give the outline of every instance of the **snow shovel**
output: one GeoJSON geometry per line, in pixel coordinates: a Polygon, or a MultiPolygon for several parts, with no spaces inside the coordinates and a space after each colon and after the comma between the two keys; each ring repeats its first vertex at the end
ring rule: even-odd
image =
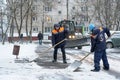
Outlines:
{"type": "Polygon", "coordinates": [[[62,40],[53,46],[42,52],[43,53],[47,52],[51,49],[55,47],[61,43],[66,40],[66,38],[62,40]]]}
{"type": "Polygon", "coordinates": [[[92,53],[89,53],[80,60],[76,60],[66,68],[66,70],[71,72],[77,70],[80,65],[81,65],[83,60],[92,53]]]}

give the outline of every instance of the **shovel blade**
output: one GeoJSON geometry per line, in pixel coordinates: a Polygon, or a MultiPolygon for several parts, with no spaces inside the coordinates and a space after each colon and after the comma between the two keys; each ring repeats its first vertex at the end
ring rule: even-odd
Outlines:
{"type": "Polygon", "coordinates": [[[76,70],[82,63],[83,62],[75,60],[74,62],[69,65],[66,69],[68,71],[72,72],[76,70]]]}

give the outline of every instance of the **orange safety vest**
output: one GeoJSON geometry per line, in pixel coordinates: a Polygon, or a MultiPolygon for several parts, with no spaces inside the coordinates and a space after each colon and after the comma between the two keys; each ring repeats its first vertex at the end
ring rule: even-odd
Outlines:
{"type": "Polygon", "coordinates": [[[54,34],[57,34],[59,32],[63,32],[64,31],[64,27],[60,27],[58,31],[56,29],[52,30],[53,35],[54,34]]]}

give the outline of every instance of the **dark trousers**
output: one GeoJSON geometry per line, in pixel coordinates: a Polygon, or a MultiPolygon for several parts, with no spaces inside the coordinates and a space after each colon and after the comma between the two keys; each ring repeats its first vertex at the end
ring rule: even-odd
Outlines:
{"type": "Polygon", "coordinates": [[[96,70],[100,70],[100,61],[102,58],[104,68],[108,68],[109,70],[109,65],[108,60],[106,54],[106,50],[102,50],[100,51],[95,51],[94,56],[94,66],[96,70]]]}
{"type": "Polygon", "coordinates": [[[42,42],[42,41],[43,40],[39,39],[39,43],[41,46],[42,42]]]}
{"type": "MultiPolygon", "coordinates": [[[[66,56],[65,51],[65,47],[60,47],[61,49],[63,60],[64,61],[66,61],[66,56]]],[[[53,59],[56,61],[57,59],[57,54],[58,48],[56,46],[54,49],[53,59]]]]}

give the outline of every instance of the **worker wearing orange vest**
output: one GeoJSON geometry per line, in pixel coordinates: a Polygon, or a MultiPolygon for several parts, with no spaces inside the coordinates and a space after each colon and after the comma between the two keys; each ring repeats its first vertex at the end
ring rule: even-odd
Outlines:
{"type": "MultiPolygon", "coordinates": [[[[52,44],[53,46],[64,39],[67,38],[68,31],[63,28],[65,27],[62,27],[58,24],[54,24],[54,29],[52,31],[52,44]]],[[[61,48],[63,60],[63,63],[67,63],[66,59],[65,48],[66,41],[63,41],[63,42],[54,47],[53,61],[51,62],[57,62],[57,54],[58,48],[61,48]]]]}

